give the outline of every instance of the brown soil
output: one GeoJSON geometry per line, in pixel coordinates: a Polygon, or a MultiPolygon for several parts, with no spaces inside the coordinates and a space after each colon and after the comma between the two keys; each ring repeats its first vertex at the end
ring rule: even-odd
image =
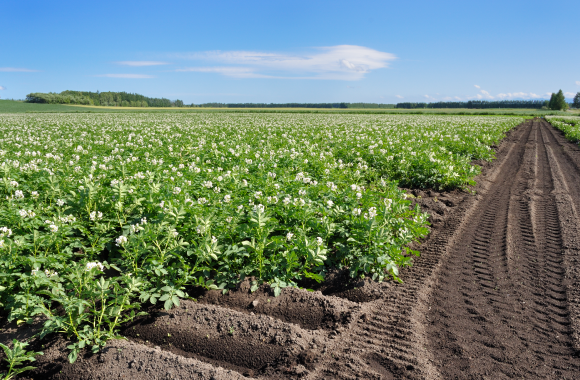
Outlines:
{"type": "Polygon", "coordinates": [[[430,312],[426,315],[429,350],[442,378],[474,378],[577,379],[580,375],[580,363],[572,323],[577,323],[577,312],[571,313],[577,303],[577,266],[565,265],[577,257],[577,234],[576,211],[580,205],[580,171],[569,154],[578,158],[578,150],[567,142],[544,121],[536,121],[523,128],[520,141],[516,144],[509,160],[487,193],[485,202],[480,202],[462,230],[461,238],[452,248],[439,273],[439,281],[429,301],[430,312]]]}
{"type": "MultiPolygon", "coordinates": [[[[152,310],[151,315],[124,327],[122,333],[128,340],[111,341],[100,355],[85,354],[73,365],[68,365],[66,343],[60,336],[36,344],[46,354],[38,359],[37,370],[27,373],[25,379],[244,379],[486,379],[511,378],[573,379],[580,373],[580,262],[579,216],[580,208],[580,150],[540,118],[517,127],[496,147],[497,159],[492,163],[479,163],[484,168],[471,192],[456,191],[449,193],[412,190],[413,201],[430,213],[431,233],[424,241],[414,246],[421,254],[412,267],[402,271],[403,284],[387,282],[379,284],[368,280],[350,281],[344,272],[332,272],[324,285],[300,284],[306,289],[285,289],[280,297],[274,297],[266,286],[250,294],[248,281],[227,294],[193,290],[197,302],[183,301],[181,306],[170,311],[152,310]]],[[[0,331],[0,341],[4,342],[15,336],[23,338],[34,333],[35,327],[18,327],[4,323],[0,331]]]]}

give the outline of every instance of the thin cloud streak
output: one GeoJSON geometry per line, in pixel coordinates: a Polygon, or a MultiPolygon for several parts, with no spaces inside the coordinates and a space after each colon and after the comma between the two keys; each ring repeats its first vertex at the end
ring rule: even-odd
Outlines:
{"type": "Polygon", "coordinates": [[[0,90],[6,90],[6,87],[2,86],[0,86],[0,90]]]}
{"type": "Polygon", "coordinates": [[[301,55],[278,53],[242,51],[213,51],[174,55],[179,58],[193,60],[215,62],[226,66],[192,67],[175,70],[219,73],[223,75],[238,78],[308,79],[355,80],[361,79],[367,74],[374,70],[388,67],[389,62],[398,58],[391,53],[381,52],[367,47],[351,45],[339,45],[337,46],[316,48],[316,52],[301,55]]]}
{"type": "Polygon", "coordinates": [[[131,79],[142,79],[155,78],[154,76],[141,74],[103,74],[101,75],[94,75],[97,77],[118,78],[131,79]]]}
{"type": "Polygon", "coordinates": [[[214,73],[218,73],[227,76],[235,78],[276,78],[271,76],[259,74],[255,72],[252,68],[236,67],[191,67],[189,68],[177,69],[174,71],[181,72],[193,72],[214,73]]]}
{"type": "Polygon", "coordinates": [[[152,66],[165,65],[169,64],[169,62],[155,61],[118,61],[120,62],[115,62],[116,64],[126,66],[137,67],[152,66]]]}
{"type": "MultiPolygon", "coordinates": [[[[531,92],[530,93],[520,92],[516,92],[512,93],[501,93],[496,96],[502,100],[519,98],[524,99],[539,99],[543,98],[541,96],[531,92]]],[[[546,95],[551,96],[551,92],[546,95]]]]}
{"type": "MultiPolygon", "coordinates": [[[[546,99],[546,95],[549,99],[552,93],[546,93],[545,96],[542,96],[532,92],[527,93],[525,92],[501,93],[495,95],[491,95],[488,91],[484,90],[480,90],[480,92],[474,96],[470,96],[466,97],[465,100],[514,100],[518,99],[531,100],[535,100],[546,99]]],[[[427,95],[423,95],[424,98],[433,101],[463,101],[464,99],[458,96],[453,96],[438,97],[427,95]]],[[[575,94],[567,92],[565,95],[567,97],[571,97],[575,94]]]]}
{"type": "Polygon", "coordinates": [[[0,67],[0,72],[37,72],[40,70],[36,70],[24,68],[5,67],[0,67]]]}

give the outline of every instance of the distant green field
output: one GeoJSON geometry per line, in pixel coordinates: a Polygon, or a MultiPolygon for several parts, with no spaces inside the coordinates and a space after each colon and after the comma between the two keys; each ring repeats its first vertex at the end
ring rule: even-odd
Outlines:
{"type": "Polygon", "coordinates": [[[574,115],[580,115],[577,111],[566,112],[530,109],[324,109],[290,108],[263,108],[187,108],[147,108],[125,107],[108,107],[48,104],[28,103],[10,100],[0,100],[0,113],[164,113],[168,112],[175,113],[271,113],[308,113],[325,114],[334,113],[357,114],[429,114],[434,115],[438,114],[447,115],[513,115],[517,116],[574,115]]]}
{"type": "Polygon", "coordinates": [[[93,110],[88,108],[79,109],[71,106],[55,104],[47,104],[27,103],[18,101],[6,100],[0,100],[0,113],[15,113],[38,112],[49,112],[51,113],[56,112],[60,113],[61,112],[67,113],[72,112],[80,112],[85,113],[89,111],[98,112],[107,112],[107,110],[101,110],[97,109],[93,110]]]}

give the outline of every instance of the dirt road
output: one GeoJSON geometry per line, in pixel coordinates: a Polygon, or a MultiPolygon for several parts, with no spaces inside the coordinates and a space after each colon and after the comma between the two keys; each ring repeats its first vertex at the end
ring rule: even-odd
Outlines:
{"type": "MultiPolygon", "coordinates": [[[[39,358],[39,369],[29,375],[33,378],[72,379],[236,379],[251,378],[276,379],[580,379],[579,337],[580,325],[580,213],[580,150],[540,118],[523,124],[510,133],[497,149],[497,161],[485,163],[474,194],[459,191],[447,194],[414,191],[415,201],[431,214],[432,230],[428,238],[415,248],[421,251],[413,266],[402,273],[403,284],[362,281],[346,285],[339,273],[326,285],[313,292],[287,288],[280,297],[274,298],[266,288],[250,294],[247,283],[227,295],[211,292],[197,293],[198,302],[184,301],[182,306],[167,312],[158,312],[127,327],[123,332],[129,341],[111,341],[100,355],[86,355],[73,365],[67,364],[65,343],[58,339],[44,346],[45,356],[39,358]]],[[[4,326],[4,334],[27,335],[12,326],[4,326]]]]}
{"type": "Polygon", "coordinates": [[[443,379],[472,378],[577,379],[580,375],[580,361],[576,353],[573,323],[577,323],[578,314],[569,306],[568,299],[575,296],[573,288],[580,286],[569,262],[577,259],[577,211],[580,206],[580,173],[570,154],[577,158],[579,153],[544,121],[534,121],[520,131],[520,137],[486,196],[480,202],[462,230],[461,237],[451,249],[448,259],[439,272],[439,282],[429,301],[430,312],[427,317],[427,336],[434,363],[443,379]]]}

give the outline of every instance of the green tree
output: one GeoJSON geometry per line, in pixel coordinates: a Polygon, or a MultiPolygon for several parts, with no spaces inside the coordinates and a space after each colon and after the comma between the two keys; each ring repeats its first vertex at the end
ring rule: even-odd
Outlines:
{"type": "Polygon", "coordinates": [[[569,108],[568,104],[565,99],[565,97],[562,90],[560,89],[558,93],[554,94],[553,95],[552,93],[553,97],[551,101],[551,107],[549,107],[553,110],[566,110],[569,108]]]}
{"type": "Polygon", "coordinates": [[[556,93],[552,93],[551,96],[550,100],[548,104],[548,108],[550,109],[554,109],[555,101],[556,93]]]}
{"type": "Polygon", "coordinates": [[[579,92],[575,95],[572,106],[577,109],[580,109],[580,92],[579,92]]]}

